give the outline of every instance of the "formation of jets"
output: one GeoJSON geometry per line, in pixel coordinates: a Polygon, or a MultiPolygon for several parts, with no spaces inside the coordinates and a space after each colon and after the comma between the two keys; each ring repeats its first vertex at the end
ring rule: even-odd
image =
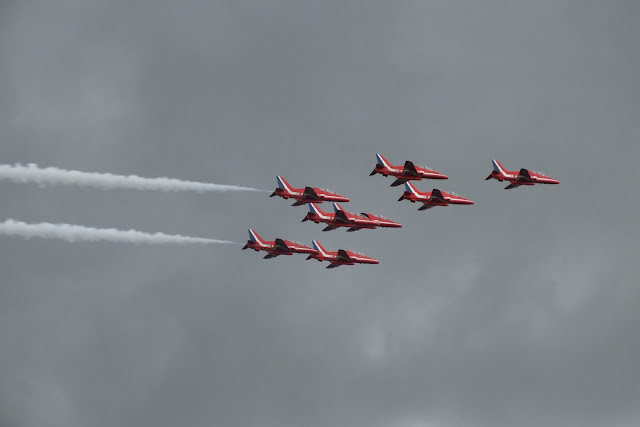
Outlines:
{"type": "MultiPolygon", "coordinates": [[[[363,212],[359,214],[351,213],[343,209],[337,202],[349,202],[349,199],[330,190],[314,187],[294,188],[283,177],[277,176],[277,187],[270,197],[278,196],[287,199],[294,199],[292,206],[308,205],[309,211],[302,220],[325,224],[324,232],[343,227],[349,232],[365,229],[388,228],[400,228],[402,225],[383,216],[363,212]],[[317,206],[324,202],[333,202],[333,212],[325,212],[317,206]]],[[[435,188],[427,192],[420,192],[411,181],[419,181],[423,179],[447,180],[448,176],[424,166],[417,166],[410,161],[405,161],[404,166],[394,166],[380,154],[376,154],[377,162],[370,176],[379,174],[396,178],[390,186],[395,187],[404,184],[405,190],[398,201],[407,200],[413,203],[421,202],[420,211],[427,210],[437,206],[460,205],[473,205],[473,201],[451,192],[446,192],[435,188]]],[[[343,249],[328,252],[317,240],[312,240],[312,247],[306,246],[298,242],[277,238],[272,241],[263,240],[254,230],[249,229],[249,239],[243,248],[266,252],[265,260],[281,255],[308,254],[307,260],[329,261],[327,268],[335,268],[343,265],[366,264],[379,264],[378,260],[360,253],[343,249]]],[[[559,181],[539,172],[534,172],[523,168],[518,171],[507,171],[498,161],[492,159],[493,171],[485,180],[493,179],[510,182],[504,189],[516,188],[522,185],[531,186],[537,184],[559,184],[559,181]]]]}

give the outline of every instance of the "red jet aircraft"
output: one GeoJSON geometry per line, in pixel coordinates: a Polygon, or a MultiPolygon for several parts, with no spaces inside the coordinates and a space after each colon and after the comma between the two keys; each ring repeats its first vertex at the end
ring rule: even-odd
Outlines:
{"type": "Polygon", "coordinates": [[[518,171],[507,171],[499,162],[492,158],[493,170],[489,176],[484,180],[488,180],[492,178],[496,179],[501,182],[505,180],[509,181],[511,183],[504,188],[506,189],[510,189],[525,185],[531,186],[535,184],[559,184],[559,181],[539,172],[534,172],[523,168],[518,171]]]}
{"type": "Polygon", "coordinates": [[[300,243],[276,238],[275,241],[265,241],[253,230],[249,228],[249,239],[246,244],[242,249],[252,249],[256,251],[262,250],[267,252],[263,259],[268,259],[273,258],[279,255],[291,255],[294,253],[302,253],[315,254],[317,251],[300,243]]]}
{"type": "Polygon", "coordinates": [[[339,202],[349,202],[349,199],[327,189],[322,189],[314,187],[296,188],[292,187],[285,179],[280,176],[277,176],[278,187],[269,197],[279,196],[285,199],[293,198],[297,201],[291,205],[294,206],[299,206],[310,202],[321,203],[324,201],[339,202]]]}
{"type": "Polygon", "coordinates": [[[339,227],[348,227],[347,231],[350,232],[366,228],[369,229],[374,229],[378,227],[395,228],[403,227],[398,223],[378,215],[363,213],[361,215],[345,212],[337,203],[333,203],[334,210],[333,214],[324,212],[313,203],[309,203],[309,211],[302,222],[310,220],[316,223],[324,222],[328,225],[322,231],[328,231],[333,230],[339,227]]]}
{"type": "Polygon", "coordinates": [[[447,206],[450,204],[463,204],[470,205],[475,203],[473,201],[452,193],[443,192],[437,189],[434,189],[430,192],[419,192],[412,183],[408,182],[404,184],[406,189],[398,201],[405,199],[414,203],[418,200],[424,204],[417,210],[424,210],[429,209],[435,206],[447,206]]]}
{"type": "Polygon", "coordinates": [[[397,179],[390,185],[393,187],[400,185],[410,180],[433,179],[448,179],[447,176],[425,166],[415,166],[412,162],[408,161],[405,162],[404,166],[395,166],[390,163],[380,154],[376,154],[377,159],[377,163],[374,170],[370,173],[370,177],[376,174],[381,174],[385,176],[393,175],[397,179]]]}
{"type": "Polygon", "coordinates": [[[317,241],[313,240],[313,246],[316,251],[315,253],[308,256],[306,260],[315,259],[319,261],[329,261],[329,265],[325,268],[335,268],[344,265],[354,265],[355,263],[370,264],[379,264],[379,261],[373,258],[357,252],[347,251],[340,248],[338,251],[332,252],[325,250],[317,241]]]}

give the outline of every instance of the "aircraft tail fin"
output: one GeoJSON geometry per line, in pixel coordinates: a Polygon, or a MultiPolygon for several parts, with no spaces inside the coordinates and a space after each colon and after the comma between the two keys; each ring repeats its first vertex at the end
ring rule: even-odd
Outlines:
{"type": "Polygon", "coordinates": [[[381,154],[377,153],[376,155],[377,159],[377,163],[387,168],[391,168],[391,166],[390,164],[381,154]]]}
{"type": "Polygon", "coordinates": [[[330,215],[328,215],[323,211],[314,203],[308,203],[309,207],[309,211],[310,213],[315,214],[324,219],[328,219],[330,215]]]}
{"type": "Polygon", "coordinates": [[[250,229],[248,230],[249,234],[249,240],[252,241],[257,242],[262,246],[266,246],[266,244],[264,240],[252,229],[250,229]]]}
{"type": "Polygon", "coordinates": [[[419,196],[419,194],[417,190],[414,185],[410,182],[405,182],[405,187],[406,191],[411,193],[416,196],[419,196]]]}
{"type": "Polygon", "coordinates": [[[342,207],[337,203],[335,202],[333,202],[333,206],[334,212],[343,211],[342,207]]]}
{"type": "Polygon", "coordinates": [[[504,175],[506,175],[506,171],[504,168],[497,160],[493,159],[492,158],[493,170],[500,173],[504,175]]]}
{"type": "Polygon", "coordinates": [[[293,193],[292,188],[288,182],[282,177],[281,176],[277,176],[278,187],[281,189],[285,190],[286,192],[290,194],[293,193]]]}
{"type": "Polygon", "coordinates": [[[312,240],[313,248],[317,251],[323,256],[325,257],[329,257],[329,255],[322,245],[319,244],[316,240],[312,240]]]}

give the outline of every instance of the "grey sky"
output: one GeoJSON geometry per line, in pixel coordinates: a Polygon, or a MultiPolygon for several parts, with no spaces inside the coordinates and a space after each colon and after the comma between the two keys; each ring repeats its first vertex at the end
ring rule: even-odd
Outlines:
{"type": "Polygon", "coordinates": [[[179,194],[0,183],[1,219],[63,223],[244,241],[249,226],[270,240],[275,236],[360,251],[382,260],[380,265],[328,269],[299,255],[267,261],[234,247],[158,247],[0,237],[0,425],[5,426],[429,426],[634,426],[640,424],[640,387],[637,240],[640,87],[637,73],[640,5],[637,1],[289,1],[197,1],[109,2],[65,0],[54,2],[7,2],[0,4],[0,118],[2,163],[30,163],[76,170],[180,179],[273,189],[280,174],[294,185],[327,186],[353,199],[345,208],[384,214],[404,224],[403,229],[323,233],[319,225],[300,222],[306,210],[262,193],[179,194]],[[471,198],[477,204],[418,212],[416,205],[395,202],[403,190],[389,187],[390,178],[368,177],[379,151],[398,164],[409,158],[451,176],[447,182],[418,182],[420,191],[435,187],[471,198]],[[494,156],[510,168],[537,168],[562,181],[559,186],[504,191],[497,181],[484,182],[494,156]]]}

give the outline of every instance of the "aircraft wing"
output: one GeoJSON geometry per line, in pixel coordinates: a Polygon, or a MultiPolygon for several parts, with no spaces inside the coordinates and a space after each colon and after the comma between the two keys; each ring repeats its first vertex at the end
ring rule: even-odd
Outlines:
{"type": "Polygon", "coordinates": [[[351,232],[361,230],[361,228],[357,227],[352,227],[348,229],[347,228],[347,232],[351,232]]]}
{"type": "Polygon", "coordinates": [[[278,249],[283,251],[290,252],[290,249],[282,239],[278,238],[276,238],[274,244],[274,248],[278,249]]]}
{"type": "Polygon", "coordinates": [[[329,269],[336,268],[340,266],[340,264],[336,264],[332,263],[330,264],[325,268],[329,269]]]}
{"type": "Polygon", "coordinates": [[[332,226],[327,226],[321,231],[329,231],[334,230],[338,227],[332,226]]]}
{"type": "Polygon", "coordinates": [[[336,259],[348,262],[353,262],[353,261],[345,250],[341,249],[339,249],[337,253],[336,259]]]}
{"type": "Polygon", "coordinates": [[[315,190],[311,187],[305,187],[304,190],[304,195],[305,197],[315,199],[319,199],[319,197],[315,190]]]}
{"type": "Polygon", "coordinates": [[[518,177],[516,178],[520,181],[525,181],[530,182],[532,181],[532,177],[531,177],[529,172],[527,169],[521,168],[518,177]]]}
{"type": "Polygon", "coordinates": [[[443,196],[441,191],[437,189],[433,189],[430,198],[432,199],[431,200],[439,202],[445,202],[444,196],[443,196]]]}
{"type": "Polygon", "coordinates": [[[434,207],[435,206],[431,205],[424,204],[417,210],[422,211],[430,209],[434,207]]]}
{"type": "Polygon", "coordinates": [[[510,184],[503,189],[511,189],[519,187],[519,186],[523,184],[512,183],[510,184]]]}
{"type": "Polygon", "coordinates": [[[334,219],[336,221],[348,223],[350,222],[350,221],[344,211],[338,210],[335,212],[334,219]]]}
{"type": "Polygon", "coordinates": [[[262,258],[266,259],[270,259],[278,256],[278,254],[269,253],[262,258]]]}
{"type": "Polygon", "coordinates": [[[406,161],[404,165],[403,172],[405,174],[413,176],[418,177],[419,175],[415,166],[411,161],[406,161]]]}

